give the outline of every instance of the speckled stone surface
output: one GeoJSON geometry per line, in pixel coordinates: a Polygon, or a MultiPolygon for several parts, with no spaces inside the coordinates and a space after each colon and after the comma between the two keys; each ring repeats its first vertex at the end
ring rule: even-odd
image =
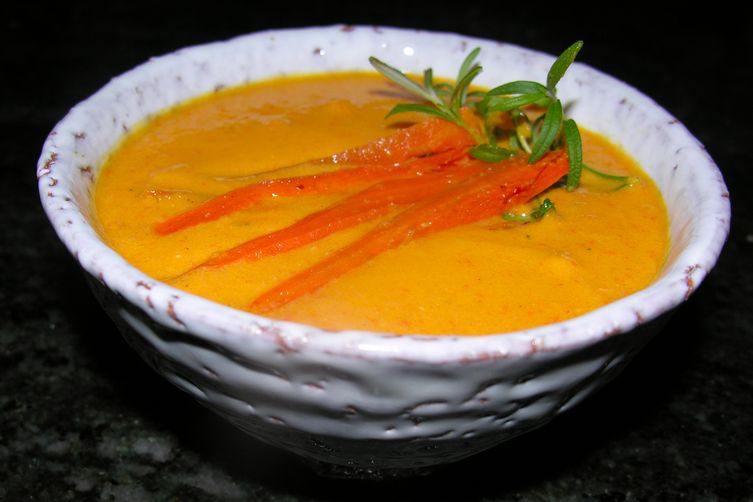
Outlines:
{"type": "Polygon", "coordinates": [[[623,15],[605,24],[575,23],[560,15],[507,14],[503,20],[487,15],[492,7],[481,4],[453,16],[423,13],[417,6],[404,9],[399,16],[386,7],[336,12],[326,7],[278,14],[221,2],[208,12],[166,4],[143,10],[130,6],[70,5],[44,11],[37,6],[14,7],[1,19],[3,39],[0,120],[0,210],[2,214],[0,313],[0,500],[377,500],[381,499],[528,500],[753,500],[753,315],[753,205],[747,192],[753,188],[752,128],[735,99],[746,95],[753,35],[710,18],[652,20],[637,27],[638,15],[623,15]],[[726,177],[733,204],[732,233],[717,267],[700,289],[618,379],[576,409],[536,432],[420,478],[367,482],[320,478],[294,457],[244,436],[152,372],[124,342],[94,300],[75,264],[56,239],[37,202],[34,168],[44,137],[69,108],[115,76],[155,54],[260,29],[337,22],[410,26],[505,40],[554,53],[578,37],[587,40],[581,60],[629,82],[660,102],[704,142],[726,177]]]}

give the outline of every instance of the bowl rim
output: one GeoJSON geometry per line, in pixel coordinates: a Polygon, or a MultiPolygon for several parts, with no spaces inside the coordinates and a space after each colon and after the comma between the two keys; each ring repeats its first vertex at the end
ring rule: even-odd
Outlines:
{"type": "Polygon", "coordinates": [[[698,287],[717,260],[729,231],[730,212],[729,195],[720,171],[698,140],[663,108],[631,86],[580,63],[573,65],[573,71],[592,71],[619,87],[637,106],[644,106],[676,125],[675,131],[686,143],[696,145],[698,150],[693,153],[695,182],[709,195],[706,212],[698,216],[698,222],[688,244],[659,278],[646,288],[580,316],[556,323],[507,333],[468,336],[411,334],[404,335],[356,330],[333,331],[293,322],[272,319],[234,309],[177,289],[148,276],[129,264],[101,240],[77,203],[76,170],[75,139],[80,130],[80,123],[104,99],[111,99],[135,76],[154,71],[177,58],[188,58],[226,46],[248,47],[303,36],[318,36],[345,43],[353,34],[369,30],[377,37],[387,35],[408,40],[414,45],[417,37],[424,41],[437,37],[448,38],[465,43],[493,44],[526,54],[533,59],[552,60],[552,56],[530,49],[459,34],[388,27],[334,25],[330,26],[268,30],[185,48],[151,59],[113,79],[94,94],[78,104],[55,126],[45,142],[37,167],[38,186],[42,204],[57,234],[85,271],[156,321],[183,333],[238,350],[259,343],[273,343],[279,351],[299,353],[305,351],[370,360],[392,360],[411,363],[463,363],[530,356],[537,353],[567,350],[631,331],[638,326],[654,319],[685,301],[698,287]]]}

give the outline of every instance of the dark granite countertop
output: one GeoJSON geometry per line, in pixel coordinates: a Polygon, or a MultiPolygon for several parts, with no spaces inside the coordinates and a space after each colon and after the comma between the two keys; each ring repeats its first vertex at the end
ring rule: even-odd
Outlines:
{"type": "Polygon", "coordinates": [[[540,15],[482,1],[452,13],[436,6],[430,12],[407,4],[398,12],[380,6],[332,8],[324,4],[281,12],[253,9],[253,3],[169,4],[100,3],[16,4],[0,16],[2,43],[0,183],[2,217],[0,314],[0,500],[173,500],[486,500],[753,500],[753,215],[753,133],[749,109],[753,36],[743,20],[717,18],[705,11],[692,19],[650,17],[624,12],[592,20],[549,10],[540,15]],[[244,436],[152,372],[122,340],[87,288],[73,260],[57,240],[39,207],[33,171],[45,136],[70,107],[120,73],[152,56],[190,45],[273,27],[331,24],[338,22],[408,26],[461,33],[507,41],[555,53],[580,37],[587,41],[580,60],[629,82],[665,106],[704,143],[721,168],[730,188],[734,214],[732,232],[716,270],[626,371],[601,392],[546,427],[426,477],[376,482],[319,479],[292,456],[244,436]]]}

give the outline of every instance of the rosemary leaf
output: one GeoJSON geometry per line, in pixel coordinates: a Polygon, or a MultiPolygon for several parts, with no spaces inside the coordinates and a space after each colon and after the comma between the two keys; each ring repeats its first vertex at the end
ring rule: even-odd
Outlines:
{"type": "Polygon", "coordinates": [[[547,197],[536,209],[528,213],[517,214],[512,212],[506,212],[501,216],[507,221],[514,221],[524,223],[530,223],[541,219],[551,210],[556,210],[554,203],[547,197]]]}
{"type": "Polygon", "coordinates": [[[456,81],[459,82],[463,80],[467,74],[471,71],[474,66],[474,62],[480,52],[480,47],[475,47],[466,57],[460,67],[456,81]]]}
{"type": "Polygon", "coordinates": [[[420,85],[412,80],[399,70],[387,64],[372,56],[368,59],[374,68],[386,77],[407,90],[437,105],[444,105],[436,96],[429,92],[420,85]]]}
{"type": "Polygon", "coordinates": [[[485,109],[489,112],[505,112],[528,105],[539,102],[541,100],[545,100],[550,99],[544,94],[535,93],[537,94],[524,94],[516,96],[494,96],[484,99],[484,103],[485,109]]]}
{"type": "Polygon", "coordinates": [[[531,81],[514,81],[499,86],[492,89],[487,92],[487,96],[522,94],[547,94],[547,88],[541,84],[531,81]]]}
{"type": "Polygon", "coordinates": [[[577,41],[569,47],[555,60],[550,69],[547,76],[547,88],[552,96],[555,96],[555,92],[556,86],[576,57],[583,45],[583,41],[577,41]]]}
{"type": "Polygon", "coordinates": [[[545,215],[551,210],[556,209],[554,204],[549,198],[545,198],[539,206],[538,208],[530,213],[533,218],[537,220],[542,218],[545,215]]]}
{"type": "Polygon", "coordinates": [[[579,184],[583,166],[583,158],[581,137],[577,125],[573,119],[566,119],[563,124],[563,134],[568,156],[569,167],[566,184],[567,191],[573,191],[579,184]]]}
{"type": "Polygon", "coordinates": [[[434,87],[433,80],[433,72],[432,68],[427,68],[424,72],[424,88],[427,89],[431,89],[434,87]]]}
{"type": "Polygon", "coordinates": [[[439,96],[439,95],[433,81],[433,71],[430,67],[424,71],[424,89],[427,95],[432,97],[428,100],[435,104],[443,101],[439,96]]]}
{"type": "Polygon", "coordinates": [[[548,107],[542,123],[540,132],[532,146],[532,150],[529,159],[529,163],[533,163],[537,161],[547,152],[554,142],[561,128],[563,117],[563,110],[560,100],[555,100],[548,107]]]}
{"type": "Polygon", "coordinates": [[[513,151],[491,144],[481,144],[469,150],[469,154],[475,158],[487,162],[496,162],[507,159],[515,155],[513,151]]]}
{"type": "Polygon", "coordinates": [[[450,116],[444,111],[434,106],[415,103],[400,103],[402,104],[395,105],[388,113],[385,118],[402,113],[408,113],[413,112],[418,113],[422,113],[440,117],[451,122],[455,122],[454,118],[450,116]]]}
{"type": "Polygon", "coordinates": [[[617,183],[611,191],[614,192],[621,190],[624,188],[629,188],[641,182],[639,177],[627,175],[617,175],[604,172],[583,163],[582,166],[583,170],[587,171],[603,179],[616,182],[617,183]]]}
{"type": "Polygon", "coordinates": [[[458,112],[460,108],[465,102],[468,89],[473,79],[483,70],[479,65],[475,66],[465,74],[462,80],[458,81],[450,99],[450,107],[453,111],[458,112]]]}
{"type": "Polygon", "coordinates": [[[584,169],[602,178],[616,181],[627,182],[634,177],[633,176],[617,175],[607,173],[596,169],[584,163],[582,166],[584,169]]]}

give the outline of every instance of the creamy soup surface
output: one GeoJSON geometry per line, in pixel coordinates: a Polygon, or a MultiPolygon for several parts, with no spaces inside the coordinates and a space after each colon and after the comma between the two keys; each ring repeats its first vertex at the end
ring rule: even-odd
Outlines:
{"type": "MultiPolygon", "coordinates": [[[[254,298],[354,240],[378,224],[379,220],[364,223],[292,251],[254,261],[243,261],[220,267],[191,269],[212,256],[256,236],[274,231],[343,199],[347,194],[312,195],[274,198],[219,219],[164,236],[154,231],[156,224],[227,191],[262,179],[315,173],[322,168],[304,162],[326,156],[392,133],[420,116],[384,117],[394,104],[407,98],[381,77],[369,74],[337,74],[282,79],[218,91],[160,114],[133,130],[112,153],[100,173],[95,192],[95,211],[99,231],[108,244],[144,273],[181,289],[245,311],[254,298]]],[[[669,246],[666,208],[655,185],[623,151],[596,134],[582,130],[585,163],[611,173],[639,177],[639,182],[616,191],[617,183],[585,172],[579,188],[572,193],[558,186],[541,195],[555,203],[555,209],[535,223],[512,224],[500,216],[432,234],[387,251],[317,290],[263,315],[334,329],[360,329],[385,332],[465,335],[499,333],[561,321],[587,312],[646,287],[658,276],[669,246]]]]}

